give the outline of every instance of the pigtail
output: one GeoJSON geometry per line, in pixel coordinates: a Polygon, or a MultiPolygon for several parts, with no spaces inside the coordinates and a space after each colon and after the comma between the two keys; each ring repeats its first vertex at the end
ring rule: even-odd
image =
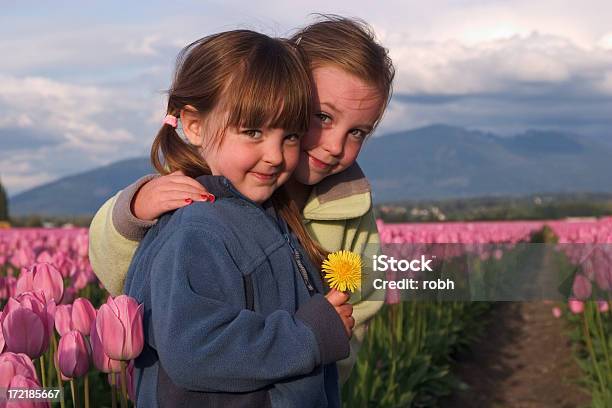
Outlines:
{"type": "Polygon", "coordinates": [[[315,241],[309,235],[302,221],[301,213],[297,205],[289,196],[283,185],[274,192],[271,198],[276,211],[287,224],[297,237],[300,243],[307,253],[314,266],[318,268],[323,278],[320,267],[325,259],[327,258],[328,252],[324,249],[315,241]]]}
{"type": "Polygon", "coordinates": [[[151,148],[150,160],[154,167],[160,174],[165,175],[180,170],[186,175],[193,178],[206,174],[211,174],[210,169],[198,151],[196,146],[191,145],[182,140],[176,130],[176,127],[169,123],[164,123],[155,138],[151,148]]]}

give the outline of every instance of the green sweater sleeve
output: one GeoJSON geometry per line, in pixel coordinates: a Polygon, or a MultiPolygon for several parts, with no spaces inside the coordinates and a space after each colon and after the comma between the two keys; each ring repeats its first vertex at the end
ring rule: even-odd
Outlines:
{"type": "Polygon", "coordinates": [[[141,186],[157,175],[149,175],[140,179],[105,202],[95,215],[89,229],[89,258],[94,272],[107,290],[114,296],[121,295],[129,266],[140,241],[146,232],[157,221],[148,221],[140,220],[132,215],[130,207],[132,198],[141,186]]]}

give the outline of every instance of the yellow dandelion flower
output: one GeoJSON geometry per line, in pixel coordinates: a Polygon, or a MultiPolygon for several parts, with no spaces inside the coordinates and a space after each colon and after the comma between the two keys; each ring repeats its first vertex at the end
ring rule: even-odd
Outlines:
{"type": "Polygon", "coordinates": [[[330,287],[343,292],[347,291],[353,292],[361,286],[361,278],[362,262],[360,256],[350,251],[343,250],[329,254],[328,258],[323,262],[322,269],[325,274],[325,278],[329,284],[330,287]]]}

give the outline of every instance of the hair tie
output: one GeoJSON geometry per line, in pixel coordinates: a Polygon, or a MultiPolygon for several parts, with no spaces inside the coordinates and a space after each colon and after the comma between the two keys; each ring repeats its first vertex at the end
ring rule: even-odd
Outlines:
{"type": "Polygon", "coordinates": [[[302,38],[302,36],[299,36],[295,42],[295,46],[298,46],[302,38]]]}
{"type": "Polygon", "coordinates": [[[177,128],[177,124],[178,122],[177,117],[169,114],[164,118],[163,123],[163,124],[167,124],[173,127],[173,128],[177,128]]]}

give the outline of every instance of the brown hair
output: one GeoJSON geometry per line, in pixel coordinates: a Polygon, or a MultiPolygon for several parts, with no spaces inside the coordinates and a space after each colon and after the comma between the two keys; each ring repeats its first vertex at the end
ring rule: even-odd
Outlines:
{"type": "MultiPolygon", "coordinates": [[[[282,39],[273,38],[248,30],[234,30],[207,36],[187,45],[178,55],[173,83],[168,92],[167,113],[178,117],[185,106],[192,105],[205,118],[215,109],[228,113],[224,123],[214,123],[221,131],[207,138],[217,145],[223,133],[229,127],[256,127],[269,126],[303,133],[307,130],[310,113],[310,77],[301,57],[293,45],[282,39]]],[[[151,151],[151,161],[160,174],[167,174],[180,169],[191,178],[211,173],[197,147],[183,141],[172,126],[163,125],[155,138],[151,151]]]]}
{"type": "MultiPolygon", "coordinates": [[[[303,133],[307,131],[311,113],[311,80],[309,72],[294,44],[287,40],[274,38],[248,30],[235,30],[207,36],[188,45],[178,55],[173,83],[168,92],[167,113],[178,117],[182,109],[189,105],[195,107],[205,120],[210,113],[219,111],[225,114],[225,123],[214,123],[220,131],[206,138],[218,146],[227,127],[272,127],[303,133]]],[[[183,141],[173,126],[165,124],[160,129],[151,147],[151,161],[159,173],[166,174],[179,170],[192,178],[211,173],[198,147],[183,141]]],[[[284,219],[295,234],[315,265],[321,265],[323,253],[312,240],[303,226],[299,209],[289,199],[281,186],[273,195],[272,201],[280,216],[284,219]]]]}
{"type": "Polygon", "coordinates": [[[383,100],[379,114],[374,127],[379,123],[387,106],[392,94],[392,85],[395,74],[395,70],[387,49],[378,43],[371,27],[363,20],[335,15],[318,14],[318,21],[301,29],[292,36],[291,40],[298,45],[311,69],[327,65],[333,65],[369,84],[377,89],[383,100]]]}

